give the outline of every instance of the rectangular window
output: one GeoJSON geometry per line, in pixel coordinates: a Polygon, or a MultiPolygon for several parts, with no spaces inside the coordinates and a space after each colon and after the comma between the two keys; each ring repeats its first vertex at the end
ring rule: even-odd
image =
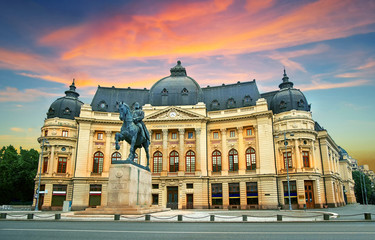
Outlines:
{"type": "Polygon", "coordinates": [[[307,151],[303,151],[302,154],[303,157],[303,161],[304,167],[308,168],[310,167],[309,160],[309,152],[307,151]]]}
{"type": "Polygon", "coordinates": [[[229,183],[229,205],[240,205],[240,192],[239,183],[229,183]]]}
{"type": "Polygon", "coordinates": [[[292,156],[291,152],[286,152],[288,153],[283,153],[284,161],[284,167],[285,169],[287,165],[289,164],[289,168],[292,168],[293,164],[292,166],[292,156]],[[287,154],[287,159],[286,157],[287,154]],[[287,163],[288,161],[288,164],[287,163]]]}
{"type": "Polygon", "coordinates": [[[152,184],[152,189],[159,189],[159,184],[152,184]]]}
{"type": "Polygon", "coordinates": [[[53,185],[52,199],[51,206],[63,206],[63,203],[66,199],[66,195],[67,185],[53,185]]]}
{"type": "Polygon", "coordinates": [[[152,205],[158,205],[159,199],[158,197],[160,196],[157,194],[152,194],[152,205]]]}
{"type": "Polygon", "coordinates": [[[161,134],[159,133],[155,133],[155,140],[160,140],[161,138],[161,134]]]}
{"type": "Polygon", "coordinates": [[[231,138],[235,137],[235,132],[236,131],[232,130],[230,132],[230,137],[233,137],[231,138]]]}
{"type": "Polygon", "coordinates": [[[193,135],[194,137],[193,133],[194,132],[188,132],[188,139],[193,139],[193,135]]]}
{"type": "Polygon", "coordinates": [[[248,128],[247,130],[246,128],[246,136],[251,136],[252,134],[252,129],[248,128]]]}
{"type": "Polygon", "coordinates": [[[177,132],[172,132],[171,137],[173,139],[177,139],[177,132]]]}
{"type": "Polygon", "coordinates": [[[212,191],[212,204],[213,206],[218,205],[222,205],[222,184],[220,183],[216,183],[218,184],[213,184],[211,185],[212,191]]]}
{"type": "Polygon", "coordinates": [[[247,205],[258,205],[258,197],[257,182],[248,182],[246,183],[247,201],[247,205]]]}
{"type": "Polygon", "coordinates": [[[92,207],[100,206],[101,205],[101,201],[102,185],[96,184],[92,184],[90,185],[89,200],[89,206],[92,207]]]}
{"type": "MultiPolygon", "coordinates": [[[[291,202],[293,204],[297,204],[297,194],[296,181],[289,181],[290,188],[290,192],[291,202]]],[[[285,204],[289,204],[288,186],[287,181],[285,181],[283,182],[284,196],[284,200],[285,204]]]]}
{"type": "Polygon", "coordinates": [[[58,166],[57,173],[66,173],[67,158],[65,157],[59,157],[58,160],[58,166]]]}
{"type": "Polygon", "coordinates": [[[103,138],[104,134],[102,133],[98,133],[97,136],[97,140],[103,140],[103,138]]]}
{"type": "Polygon", "coordinates": [[[44,135],[45,137],[48,136],[48,130],[45,130],[44,135]]]}
{"type": "Polygon", "coordinates": [[[46,173],[47,172],[48,162],[48,157],[44,157],[43,160],[43,162],[42,173],[46,173]]]}
{"type": "Polygon", "coordinates": [[[213,139],[219,139],[219,132],[213,132],[213,139]]]}
{"type": "Polygon", "coordinates": [[[63,130],[62,133],[63,138],[64,137],[68,137],[68,131],[67,130],[63,130]]]}
{"type": "Polygon", "coordinates": [[[187,182],[186,187],[188,189],[193,189],[193,183],[188,184],[187,182]]]}

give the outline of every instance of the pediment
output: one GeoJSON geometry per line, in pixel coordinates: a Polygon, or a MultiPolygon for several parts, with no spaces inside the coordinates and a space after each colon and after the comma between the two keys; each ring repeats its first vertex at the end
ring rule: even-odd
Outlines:
{"type": "Polygon", "coordinates": [[[150,115],[145,117],[144,120],[145,122],[150,121],[182,121],[201,120],[206,119],[206,117],[200,114],[198,114],[188,110],[180,108],[180,107],[171,106],[154,113],[150,114],[150,115]]]}

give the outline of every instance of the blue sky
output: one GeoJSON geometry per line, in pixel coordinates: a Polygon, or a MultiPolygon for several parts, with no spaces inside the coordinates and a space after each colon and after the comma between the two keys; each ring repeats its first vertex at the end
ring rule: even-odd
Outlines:
{"type": "Polygon", "coordinates": [[[356,1],[335,0],[313,1],[278,1],[274,0],[254,1],[249,0],[161,1],[17,1],[0,1],[0,108],[2,117],[0,131],[0,144],[38,148],[37,139],[49,106],[55,99],[62,96],[74,77],[81,101],[90,103],[98,85],[122,87],[149,88],[159,79],[169,75],[169,69],[174,66],[177,60],[181,60],[189,76],[193,77],[201,86],[226,84],[256,79],[260,92],[277,90],[285,67],[294,87],[302,90],[312,105],[313,118],[326,128],[337,144],[341,146],[362,163],[369,163],[375,171],[374,148],[375,122],[375,1],[356,1]]]}

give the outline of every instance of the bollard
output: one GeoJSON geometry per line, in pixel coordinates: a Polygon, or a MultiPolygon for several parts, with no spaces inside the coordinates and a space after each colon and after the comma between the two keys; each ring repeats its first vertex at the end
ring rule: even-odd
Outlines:
{"type": "Polygon", "coordinates": [[[282,221],[282,215],[277,215],[277,221],[282,221]]]}
{"type": "Polygon", "coordinates": [[[324,216],[324,220],[329,220],[330,219],[330,215],[328,214],[323,214],[324,216]]]}
{"type": "Polygon", "coordinates": [[[55,220],[60,220],[61,218],[61,214],[55,214],[55,220]]]}
{"type": "Polygon", "coordinates": [[[115,214],[114,216],[114,220],[120,220],[120,215],[119,214],[115,214]]]}
{"type": "Polygon", "coordinates": [[[182,221],[183,219],[183,215],[178,215],[178,221],[182,221]]]}
{"type": "Polygon", "coordinates": [[[0,215],[0,219],[6,219],[6,217],[7,213],[1,213],[0,215]]]}
{"type": "Polygon", "coordinates": [[[210,215],[210,221],[215,221],[215,215],[210,215]]]}
{"type": "Polygon", "coordinates": [[[151,215],[147,214],[145,216],[145,221],[150,221],[151,215]]]}
{"type": "Polygon", "coordinates": [[[371,213],[364,213],[365,220],[371,220],[371,213]]]}
{"type": "Polygon", "coordinates": [[[27,214],[27,219],[33,219],[33,215],[35,214],[27,214]]]}
{"type": "Polygon", "coordinates": [[[247,215],[242,215],[242,219],[244,222],[247,221],[247,215]]]}

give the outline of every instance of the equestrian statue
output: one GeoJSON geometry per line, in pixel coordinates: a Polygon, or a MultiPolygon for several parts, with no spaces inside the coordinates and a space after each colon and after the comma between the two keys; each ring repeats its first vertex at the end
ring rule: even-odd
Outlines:
{"type": "Polygon", "coordinates": [[[147,165],[146,167],[149,171],[149,152],[150,138],[149,133],[144,123],[143,124],[144,113],[141,108],[137,101],[134,105],[134,109],[132,112],[127,104],[122,102],[119,105],[120,120],[122,120],[123,124],[121,128],[121,132],[115,134],[116,146],[116,150],[120,149],[119,141],[123,141],[124,140],[131,145],[130,150],[129,156],[126,160],[133,161],[135,156],[135,150],[142,147],[145,149],[147,160],[147,165]]]}

